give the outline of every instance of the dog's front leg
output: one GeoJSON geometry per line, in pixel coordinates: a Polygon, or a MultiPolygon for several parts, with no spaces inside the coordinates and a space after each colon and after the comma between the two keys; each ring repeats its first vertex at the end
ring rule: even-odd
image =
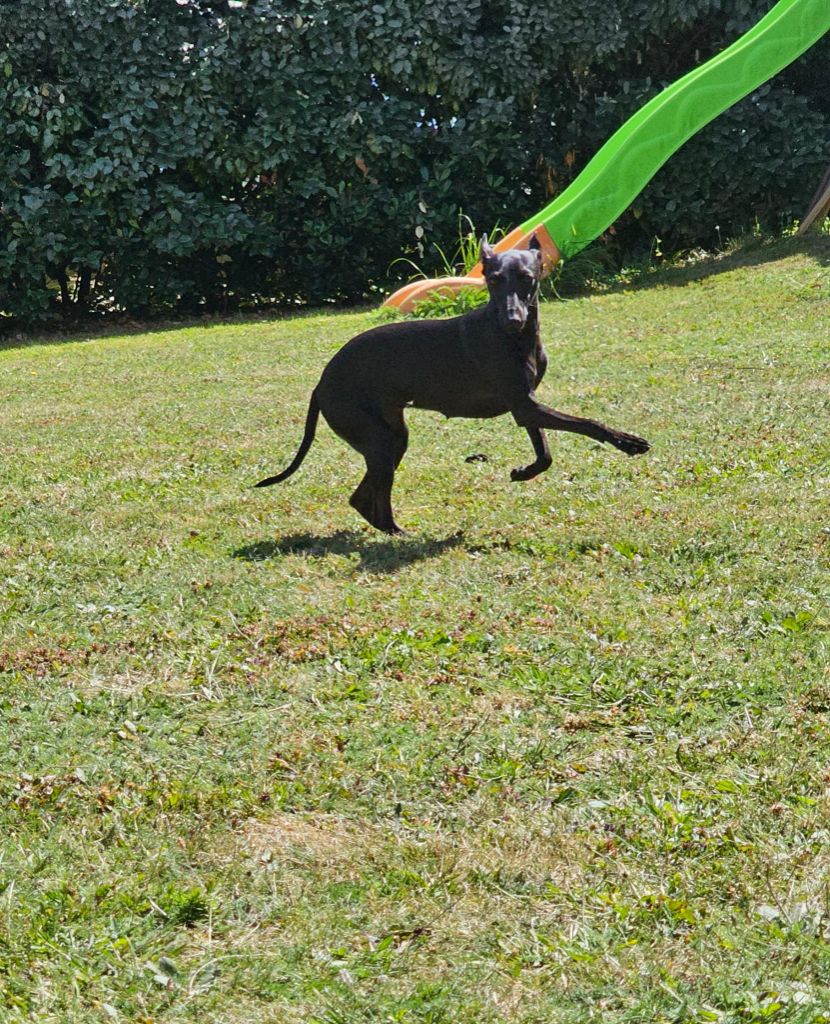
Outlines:
{"type": "Polygon", "coordinates": [[[603,443],[608,443],[630,456],[642,454],[649,450],[650,444],[640,437],[620,431],[590,419],[572,416],[555,410],[539,402],[534,395],[530,394],[523,397],[511,410],[516,422],[530,432],[533,428],[557,430],[581,434],[603,443]]]}
{"type": "Polygon", "coordinates": [[[511,470],[510,477],[512,481],[525,481],[533,478],[548,469],[552,462],[546,438],[542,429],[535,427],[527,427],[526,429],[536,454],[536,461],[524,467],[518,467],[511,470]]]}

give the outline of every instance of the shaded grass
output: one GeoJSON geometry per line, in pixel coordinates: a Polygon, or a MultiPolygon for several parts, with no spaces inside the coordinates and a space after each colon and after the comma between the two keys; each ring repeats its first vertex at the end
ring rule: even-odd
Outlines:
{"type": "Polygon", "coordinates": [[[4,1020],[285,1022],[812,1021],[830,1018],[828,850],[830,691],[828,648],[828,245],[820,238],[780,249],[756,265],[651,280],[653,286],[545,307],[542,323],[552,368],[540,392],[554,404],[644,434],[655,448],[636,461],[577,438],[551,438],[555,466],[531,485],[511,485],[508,470],[525,458],[526,438],[508,420],[448,423],[423,412],[410,415],[412,443],[396,484],[396,507],[411,536],[394,541],[367,531],[345,501],[360,471],[357,458],[323,428],[301,472],[283,487],[254,492],[248,485],[287,462],[299,441],[309,392],[325,359],[370,320],[364,313],[221,325],[3,351],[0,708],[3,859],[0,866],[0,1001],[4,1020]],[[489,462],[464,463],[470,452],[487,452],[489,462]]]}

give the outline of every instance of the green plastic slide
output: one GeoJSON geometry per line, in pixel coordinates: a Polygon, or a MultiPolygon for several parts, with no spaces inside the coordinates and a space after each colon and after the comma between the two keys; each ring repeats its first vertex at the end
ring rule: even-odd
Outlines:
{"type": "Polygon", "coordinates": [[[830,0],[780,0],[763,19],[726,49],[665,89],[634,114],[602,147],[569,187],[545,208],[520,226],[523,233],[544,225],[564,257],[572,256],[607,229],[627,208],[664,163],[697,131],[804,53],[830,29],[830,0]]]}
{"type": "MultiPolygon", "coordinates": [[[[665,89],[640,109],[608,140],[566,190],[542,210],[516,228],[495,246],[498,251],[525,246],[535,231],[548,263],[574,255],[607,229],[635,199],[659,169],[693,134],[800,56],[830,30],[830,0],[779,0],[764,18],[729,47],[665,89]]],[[[412,282],[391,295],[385,303],[407,311],[432,291],[450,293],[484,284],[480,264],[466,276],[412,282]]]]}

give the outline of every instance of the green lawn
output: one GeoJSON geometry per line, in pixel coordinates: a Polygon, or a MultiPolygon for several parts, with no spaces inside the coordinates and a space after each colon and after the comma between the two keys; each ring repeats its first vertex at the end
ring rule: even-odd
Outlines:
{"type": "Polygon", "coordinates": [[[359,459],[322,425],[306,464],[288,483],[259,492],[248,485],[286,465],[299,443],[309,393],[326,358],[373,319],[369,313],[321,314],[0,348],[0,554],[3,571],[0,599],[0,1017],[3,1021],[237,1024],[548,1024],[552,1022],[830,1022],[830,237],[820,236],[645,280],[643,286],[545,306],[542,325],[551,367],[539,395],[551,404],[648,437],[654,449],[638,460],[573,436],[550,436],[555,465],[531,484],[511,484],[509,469],[530,460],[530,444],[511,420],[449,422],[426,412],[410,413],[411,445],[395,485],[396,516],[410,535],[393,540],[369,530],[346,502],[362,470],[359,459]]]}

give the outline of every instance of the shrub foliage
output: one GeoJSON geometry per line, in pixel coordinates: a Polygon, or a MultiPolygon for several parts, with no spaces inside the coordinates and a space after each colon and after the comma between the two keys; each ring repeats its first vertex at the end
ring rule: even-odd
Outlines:
{"type": "MultiPolygon", "coordinates": [[[[220,310],[267,301],[355,299],[405,273],[396,256],[452,246],[459,207],[480,226],[517,224],[568,184],[608,135],[654,92],[727,44],[771,7],[770,0],[581,0],[373,0],[247,0],[0,0],[0,312],[31,322],[57,309],[121,308],[142,316],[181,308],[220,310]]],[[[665,249],[691,246],[750,225],[801,212],[830,158],[830,101],[823,75],[830,52],[828,40],[699,134],[663,169],[616,228],[615,242],[628,251],[661,236],[665,249]]]]}

